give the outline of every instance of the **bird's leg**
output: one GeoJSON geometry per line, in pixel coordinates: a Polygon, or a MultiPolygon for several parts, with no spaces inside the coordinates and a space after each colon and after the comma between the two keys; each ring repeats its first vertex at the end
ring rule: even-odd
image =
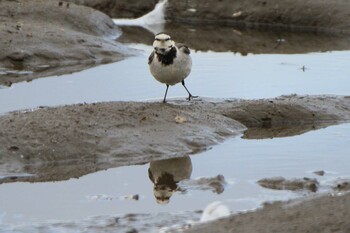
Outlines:
{"type": "Polygon", "coordinates": [[[170,85],[166,84],[166,90],[165,95],[163,101],[163,103],[166,103],[166,98],[169,86],[170,85]]]}
{"type": "Polygon", "coordinates": [[[197,96],[193,96],[189,91],[185,85],[185,83],[183,79],[182,82],[181,82],[184,87],[188,93],[189,95],[190,96],[186,99],[190,101],[191,99],[199,97],[197,96]]]}

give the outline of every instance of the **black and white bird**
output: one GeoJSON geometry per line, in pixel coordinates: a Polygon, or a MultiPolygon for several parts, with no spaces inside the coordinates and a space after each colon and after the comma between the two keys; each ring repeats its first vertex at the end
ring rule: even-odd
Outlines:
{"type": "Polygon", "coordinates": [[[181,44],[175,45],[175,42],[171,40],[170,36],[164,33],[158,33],[155,37],[153,44],[154,49],[149,58],[148,62],[150,71],[156,80],[162,83],[166,84],[166,90],[163,101],[165,104],[169,85],[174,85],[181,82],[184,87],[189,95],[188,100],[197,97],[192,95],[189,91],[185,85],[185,78],[187,78],[191,71],[192,65],[192,61],[190,56],[190,52],[189,48],[185,45],[181,44]]]}

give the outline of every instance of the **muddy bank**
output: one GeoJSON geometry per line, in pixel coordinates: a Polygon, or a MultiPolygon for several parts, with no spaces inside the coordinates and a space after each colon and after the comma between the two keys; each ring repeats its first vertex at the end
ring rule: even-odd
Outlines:
{"type": "Polygon", "coordinates": [[[348,11],[350,4],[348,1],[340,0],[330,2],[325,0],[309,0],[305,1],[299,0],[258,0],[243,0],[235,1],[231,0],[211,1],[204,3],[200,0],[183,1],[169,0],[169,8],[167,12],[167,18],[172,21],[199,24],[215,24],[237,26],[249,28],[284,29],[298,31],[349,32],[350,26],[350,18],[348,11]]]}
{"type": "MultiPolygon", "coordinates": [[[[309,33],[301,32],[297,33],[282,31],[278,32],[270,31],[242,29],[230,27],[220,27],[200,25],[201,26],[194,26],[186,24],[172,23],[168,23],[164,26],[164,30],[177,42],[182,43],[186,43],[191,49],[201,51],[229,52],[240,53],[245,56],[250,53],[255,54],[302,54],[302,53],[349,50],[350,48],[350,39],[348,37],[318,33],[309,33]]],[[[152,45],[154,38],[153,33],[141,27],[127,27],[121,26],[122,34],[117,40],[123,43],[138,43],[152,45]]]]}
{"type": "Polygon", "coordinates": [[[260,128],[259,137],[263,135],[264,129],[283,127],[289,127],[294,135],[305,132],[300,126],[312,126],[307,128],[311,129],[350,120],[350,97],[322,96],[283,96],[273,99],[251,100],[222,100],[208,99],[192,101],[174,100],[167,104],[147,102],[115,102],[91,104],[85,104],[48,108],[44,107],[33,111],[9,113],[0,117],[0,155],[0,171],[4,176],[1,182],[27,181],[48,181],[69,179],[100,170],[115,167],[146,163],[152,161],[189,155],[208,149],[209,147],[230,137],[240,134],[247,127],[260,128]],[[35,176],[21,176],[28,173],[35,176]]]}
{"type": "MultiPolygon", "coordinates": [[[[349,33],[350,26],[350,18],[348,11],[350,4],[348,1],[340,0],[335,1],[317,0],[298,1],[290,0],[258,0],[235,0],[206,1],[204,4],[201,0],[182,1],[168,0],[168,7],[166,11],[166,17],[168,21],[197,25],[228,25],[243,28],[254,28],[280,30],[309,31],[336,32],[345,33],[349,33]]],[[[152,0],[142,1],[130,1],[124,0],[116,2],[109,0],[100,1],[92,0],[70,0],[73,2],[90,6],[102,11],[106,13],[113,18],[135,18],[145,14],[153,8],[157,1],[152,0]]]]}
{"type": "MultiPolygon", "coordinates": [[[[271,204],[266,204],[263,208],[253,212],[243,213],[232,216],[228,218],[206,223],[205,224],[193,226],[189,229],[180,232],[196,233],[194,232],[208,233],[215,232],[219,233],[236,232],[260,232],[264,233],[277,232],[291,233],[298,232],[350,232],[350,193],[342,196],[330,195],[314,198],[296,200],[285,203],[278,202],[271,204]]],[[[177,232],[176,229],[170,232],[177,232]]]]}
{"type": "Polygon", "coordinates": [[[81,5],[85,5],[96,9],[105,13],[113,18],[137,18],[151,11],[158,2],[158,0],[121,0],[116,1],[112,0],[68,0],[68,2],[72,2],[81,5]]]}
{"type": "Polygon", "coordinates": [[[121,33],[108,16],[100,12],[88,7],[65,3],[59,4],[59,1],[43,1],[39,0],[29,1],[0,1],[0,19],[2,23],[0,27],[2,45],[0,49],[0,84],[11,85],[11,83],[32,79],[38,77],[68,73],[72,72],[100,64],[120,60],[128,54],[128,50],[112,39],[121,33]]]}

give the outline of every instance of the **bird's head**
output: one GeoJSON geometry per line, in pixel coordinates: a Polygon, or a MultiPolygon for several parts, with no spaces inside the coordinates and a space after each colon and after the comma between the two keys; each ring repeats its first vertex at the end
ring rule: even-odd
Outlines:
{"type": "Polygon", "coordinates": [[[154,39],[153,45],[155,52],[159,54],[167,54],[175,45],[174,41],[172,41],[170,36],[164,33],[160,33],[155,36],[155,41],[154,39]]]}
{"type": "Polygon", "coordinates": [[[155,197],[158,204],[162,204],[162,205],[170,203],[169,202],[171,197],[175,191],[175,190],[170,187],[166,185],[160,184],[162,185],[155,185],[153,191],[155,197]]]}

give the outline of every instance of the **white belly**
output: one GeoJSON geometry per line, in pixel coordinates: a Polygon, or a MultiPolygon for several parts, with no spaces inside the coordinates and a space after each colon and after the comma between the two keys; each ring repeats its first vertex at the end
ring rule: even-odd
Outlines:
{"type": "Polygon", "coordinates": [[[159,62],[156,53],[153,60],[149,67],[152,74],[155,78],[157,80],[162,83],[164,83],[170,85],[174,85],[177,83],[181,82],[183,80],[190,74],[192,65],[192,61],[190,56],[186,54],[184,54],[178,51],[177,56],[174,60],[172,64],[164,66],[161,62],[159,62]]]}

